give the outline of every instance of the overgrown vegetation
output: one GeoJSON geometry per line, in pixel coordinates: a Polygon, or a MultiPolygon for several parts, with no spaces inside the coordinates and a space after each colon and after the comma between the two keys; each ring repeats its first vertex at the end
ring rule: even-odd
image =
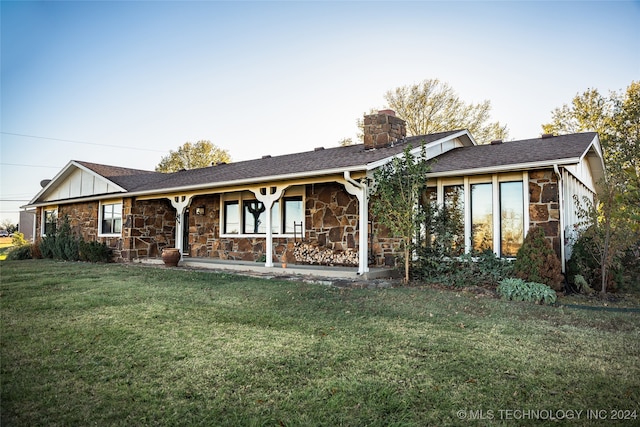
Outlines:
{"type": "Polygon", "coordinates": [[[507,279],[501,280],[497,288],[497,293],[502,297],[508,300],[530,302],[537,303],[552,304],[556,302],[557,298],[556,292],[548,286],[544,284],[533,282],[526,282],[519,278],[509,278],[507,279]]]}
{"type": "MultiPolygon", "coordinates": [[[[251,278],[226,274],[115,264],[83,264],[42,260],[2,263],[0,357],[2,425],[136,425],[297,426],[301,425],[390,426],[511,425],[538,426],[546,422],[537,419],[501,420],[499,410],[635,410],[640,399],[639,313],[577,310],[530,304],[515,304],[470,293],[411,287],[374,290],[340,289],[306,283],[251,278]],[[460,418],[459,411],[493,411],[495,419],[478,422],[460,418]]],[[[602,425],[602,420],[588,420],[583,411],[582,418],[560,420],[562,425],[602,425]]],[[[623,420],[618,425],[637,423],[637,419],[623,420]]]]}

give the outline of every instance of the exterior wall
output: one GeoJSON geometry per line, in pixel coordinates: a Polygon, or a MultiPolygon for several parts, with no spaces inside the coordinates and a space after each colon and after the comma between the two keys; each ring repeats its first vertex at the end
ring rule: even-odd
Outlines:
{"type": "Polygon", "coordinates": [[[170,247],[175,247],[175,240],[176,212],[168,199],[147,200],[135,200],[130,198],[123,201],[123,244],[121,256],[121,260],[130,261],[137,258],[160,257],[163,248],[170,247]]]}
{"type": "Polygon", "coordinates": [[[546,237],[551,243],[559,258],[561,257],[560,222],[559,189],[558,180],[556,175],[552,169],[529,172],[529,226],[536,225],[544,229],[546,237]]]}
{"type": "MultiPolygon", "coordinates": [[[[343,185],[337,183],[307,184],[305,191],[305,225],[304,236],[297,239],[313,246],[337,252],[349,250],[358,251],[359,227],[359,207],[357,198],[346,191],[343,185]]],[[[189,256],[228,260],[258,261],[265,256],[266,240],[263,236],[235,237],[220,237],[221,211],[220,194],[195,196],[190,204],[189,227],[189,256]],[[196,207],[204,207],[205,215],[195,215],[196,207]]],[[[374,233],[371,237],[370,260],[372,264],[380,265],[384,264],[393,265],[398,248],[397,239],[387,238],[388,232],[381,227],[374,226],[374,233]]],[[[292,237],[273,237],[273,262],[281,262],[286,252],[288,262],[293,263],[293,256],[296,240],[292,237]]]]}

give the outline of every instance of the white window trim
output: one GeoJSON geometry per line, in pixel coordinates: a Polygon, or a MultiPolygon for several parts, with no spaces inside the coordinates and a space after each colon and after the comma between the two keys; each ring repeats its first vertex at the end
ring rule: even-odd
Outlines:
{"type": "Polygon", "coordinates": [[[124,226],[121,226],[121,231],[118,233],[102,233],[103,211],[103,206],[108,205],[120,204],[122,207],[121,209],[122,215],[121,221],[124,225],[124,205],[122,199],[116,200],[110,200],[100,201],[98,211],[98,237],[121,237],[124,226]]]}
{"type": "MultiPolygon", "coordinates": [[[[493,237],[493,251],[496,256],[500,258],[501,250],[501,231],[500,222],[501,218],[500,203],[499,183],[504,182],[517,182],[521,181],[523,186],[523,237],[526,237],[529,226],[529,194],[528,190],[529,178],[529,173],[524,172],[501,173],[488,175],[470,176],[450,178],[436,178],[437,204],[442,207],[444,200],[444,187],[452,185],[463,185],[464,191],[464,229],[465,253],[470,253],[472,249],[471,184],[492,184],[493,237]]],[[[510,256],[503,259],[512,259],[510,256]]]]}
{"type": "MultiPolygon", "coordinates": [[[[234,201],[238,202],[239,218],[240,221],[239,228],[242,232],[244,224],[244,205],[244,201],[256,199],[255,195],[249,191],[242,191],[223,194],[220,198],[220,215],[219,226],[221,238],[266,238],[267,233],[224,233],[225,227],[225,202],[230,202],[234,201]]],[[[304,214],[306,202],[305,197],[305,186],[301,185],[292,187],[286,190],[277,201],[280,211],[280,222],[281,222],[283,217],[284,199],[292,197],[302,197],[302,205],[303,209],[302,222],[303,222],[302,229],[304,234],[306,218],[304,214]]],[[[273,238],[292,238],[296,235],[293,233],[272,233],[273,238]]],[[[282,224],[280,223],[279,228],[282,229],[282,224]]]]}
{"type": "Polygon", "coordinates": [[[56,213],[56,217],[57,219],[57,214],[59,210],[57,206],[47,206],[42,208],[41,222],[40,233],[41,237],[46,237],[45,229],[46,221],[46,212],[49,211],[55,211],[56,213]]]}

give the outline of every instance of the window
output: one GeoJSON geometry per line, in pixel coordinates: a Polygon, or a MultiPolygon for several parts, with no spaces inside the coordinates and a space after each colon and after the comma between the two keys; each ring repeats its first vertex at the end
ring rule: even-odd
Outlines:
{"type": "Polygon", "coordinates": [[[122,231],[122,203],[113,203],[109,204],[103,204],[101,208],[101,227],[100,234],[120,234],[122,231]]]}
{"type": "Polygon", "coordinates": [[[523,242],[524,234],[524,227],[523,220],[524,216],[523,207],[523,186],[522,182],[502,182],[500,185],[500,202],[501,220],[500,233],[501,241],[501,257],[515,257],[523,242]]]}
{"type": "Polygon", "coordinates": [[[50,235],[55,233],[57,228],[57,209],[52,209],[50,210],[44,210],[43,221],[42,234],[43,236],[50,235]]]}
{"type": "MultiPolygon", "coordinates": [[[[243,234],[266,234],[266,209],[263,203],[256,200],[247,200],[243,202],[243,234]]],[[[279,201],[275,201],[272,207],[271,216],[272,232],[277,234],[281,231],[279,225],[280,219],[279,201]]]]}
{"type": "Polygon", "coordinates": [[[452,185],[450,186],[444,186],[443,190],[444,200],[444,204],[446,215],[446,221],[448,229],[451,233],[451,247],[453,255],[462,255],[464,251],[464,185],[452,185]]]}
{"type": "MultiPolygon", "coordinates": [[[[248,192],[241,193],[230,193],[223,198],[222,234],[238,234],[247,235],[266,234],[266,220],[267,210],[263,202],[258,201],[253,194],[248,192]]],[[[271,210],[271,233],[277,235],[294,233],[294,224],[298,223],[298,228],[304,221],[304,214],[303,195],[299,195],[305,187],[293,188],[293,195],[281,198],[273,203],[271,210]]]]}
{"type": "Polygon", "coordinates": [[[303,202],[301,196],[296,197],[292,197],[284,198],[283,213],[283,227],[284,233],[294,233],[294,223],[302,223],[304,218],[303,202]]]}
{"type": "Polygon", "coordinates": [[[240,222],[239,201],[224,201],[224,234],[239,234],[240,230],[240,222]]]}
{"type": "Polygon", "coordinates": [[[489,183],[484,184],[471,184],[471,215],[472,219],[471,224],[472,240],[472,249],[481,252],[488,249],[493,249],[493,198],[492,193],[493,189],[493,185],[489,183]]]}

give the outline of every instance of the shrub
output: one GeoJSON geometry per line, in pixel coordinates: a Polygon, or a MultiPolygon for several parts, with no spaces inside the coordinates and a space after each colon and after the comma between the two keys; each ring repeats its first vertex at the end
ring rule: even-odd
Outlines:
{"type": "Polygon", "coordinates": [[[448,257],[431,250],[423,249],[418,259],[415,276],[421,280],[430,283],[436,283],[451,286],[496,286],[500,280],[513,275],[513,265],[511,261],[499,258],[490,250],[465,254],[458,257],[448,257]]]}
{"type": "Polygon", "coordinates": [[[514,264],[514,272],[517,277],[526,281],[546,284],[556,291],[562,290],[563,277],[561,263],[552,247],[550,242],[545,237],[544,229],[533,225],[529,230],[527,235],[520,249],[518,250],[516,260],[514,264]]]}
{"type": "Polygon", "coordinates": [[[79,259],[83,261],[96,262],[101,262],[106,263],[111,261],[112,252],[110,248],[109,249],[105,243],[100,243],[95,241],[87,242],[80,240],[79,243],[79,259]]]}
{"type": "MultiPolygon", "coordinates": [[[[591,288],[597,288],[601,283],[601,268],[589,249],[590,246],[595,244],[589,234],[582,233],[575,241],[572,247],[571,256],[567,263],[567,272],[570,284],[574,286],[578,292],[581,286],[576,281],[576,276],[580,275],[591,288]]],[[[611,271],[607,278],[606,289],[609,292],[614,292],[617,288],[617,284],[614,279],[620,275],[616,274],[616,268],[612,268],[611,271]]]]}
{"type": "Polygon", "coordinates": [[[9,252],[7,256],[7,260],[22,260],[31,259],[32,257],[31,245],[25,244],[27,245],[16,246],[9,252]]]}
{"type": "Polygon", "coordinates": [[[508,300],[551,304],[555,303],[557,297],[555,291],[545,284],[533,282],[526,282],[519,278],[509,278],[501,281],[497,288],[497,291],[500,296],[508,300]]]}
{"type": "Polygon", "coordinates": [[[48,235],[43,238],[40,245],[42,256],[46,258],[50,258],[73,261],[79,260],[79,239],[72,234],[70,224],[68,217],[65,217],[61,226],[56,232],[48,235]]]}
{"type": "Polygon", "coordinates": [[[27,245],[30,243],[24,238],[24,234],[20,232],[16,232],[14,233],[13,234],[12,241],[12,245],[15,246],[22,246],[27,245]]]}

